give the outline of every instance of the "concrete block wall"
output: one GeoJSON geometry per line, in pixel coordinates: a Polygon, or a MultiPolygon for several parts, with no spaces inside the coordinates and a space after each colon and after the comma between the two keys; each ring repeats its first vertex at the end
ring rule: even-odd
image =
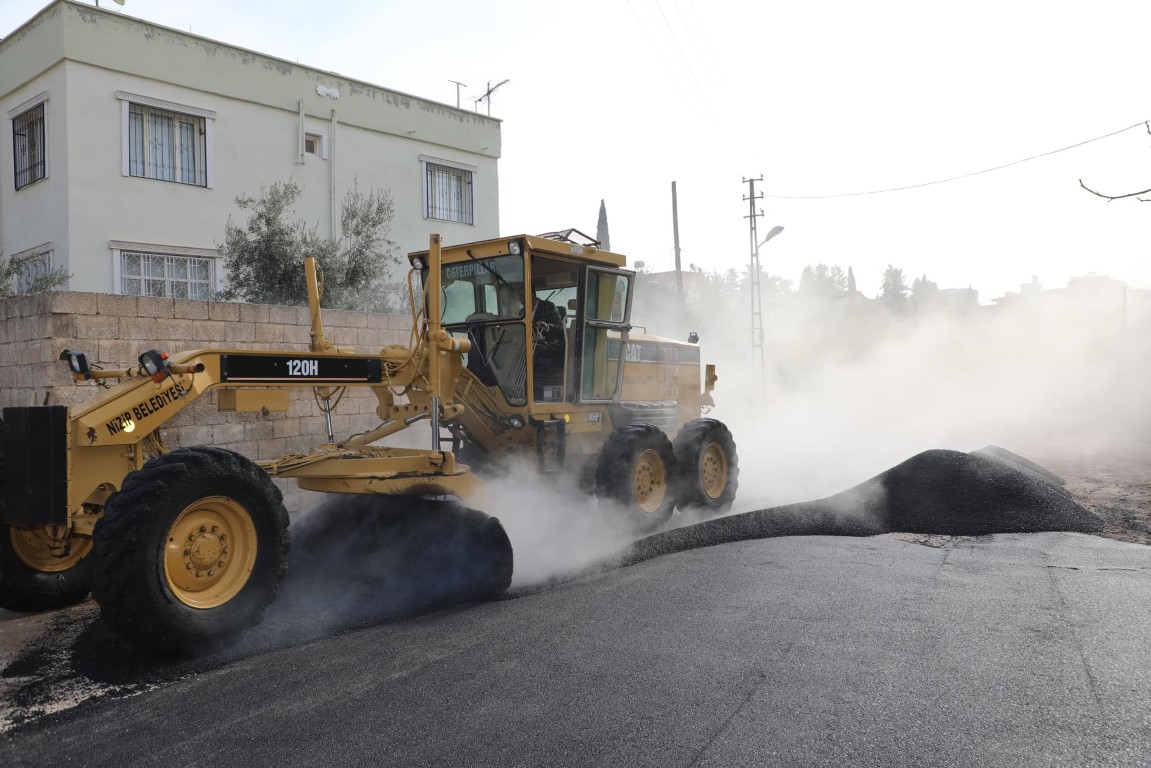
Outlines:
{"type": "MultiPolygon", "coordinates": [[[[74,383],[59,356],[66,349],[86,352],[92,362],[109,371],[136,365],[138,355],[151,348],[172,352],[209,348],[268,349],[305,352],[309,343],[310,321],[307,308],[152,298],[77,292],[49,292],[0,300],[0,407],[51,404],[76,405],[97,393],[94,383],[74,383]]],[[[325,419],[315,403],[311,389],[294,389],[288,413],[238,413],[218,411],[218,392],[212,391],[183,410],[159,431],[167,448],[197,445],[213,445],[234,450],[255,459],[267,459],[293,452],[307,452],[326,439],[325,419]]],[[[411,316],[328,310],[324,312],[325,335],[339,346],[370,353],[390,344],[409,344],[411,316]]],[[[375,397],[366,389],[348,389],[333,418],[337,438],[377,426],[375,397]]],[[[316,495],[297,489],[293,481],[277,481],[293,514],[307,508],[316,495]]]]}

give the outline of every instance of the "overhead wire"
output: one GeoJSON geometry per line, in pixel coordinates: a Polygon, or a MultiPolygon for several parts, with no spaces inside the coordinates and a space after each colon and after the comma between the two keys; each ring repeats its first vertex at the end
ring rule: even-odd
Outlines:
{"type": "Polygon", "coordinates": [[[1099,136],[1057,149],[1037,154],[1007,163],[984,169],[937,180],[888,188],[855,192],[812,195],[786,195],[767,192],[762,192],[765,197],[776,199],[825,199],[853,197],[889,193],[943,184],[1005,169],[1027,162],[1056,154],[1109,138],[1142,126],[1148,125],[1148,121],[1142,121],[1130,126],[1099,136]]]}
{"type": "Polygon", "coordinates": [[[648,0],[655,8],[685,67],[701,98],[709,113],[713,112],[705,90],[701,85],[696,75],[695,70],[685,53],[677,35],[672,27],[665,14],[659,0],[648,0]]]}

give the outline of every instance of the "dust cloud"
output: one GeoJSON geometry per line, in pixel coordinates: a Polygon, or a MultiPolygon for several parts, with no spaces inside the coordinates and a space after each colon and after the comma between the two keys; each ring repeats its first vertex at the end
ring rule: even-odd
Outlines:
{"type": "Polygon", "coordinates": [[[1151,313],[1124,290],[1121,297],[1103,301],[1056,291],[1015,302],[1013,306],[907,306],[898,311],[858,295],[807,297],[795,293],[764,300],[763,375],[752,352],[750,307],[745,298],[680,312],[674,294],[636,307],[642,311],[632,321],[683,339],[691,329],[700,332],[703,362],[716,362],[719,375],[712,414],[732,429],[740,456],[740,488],[734,511],[745,511],[823,497],[842,491],[924,450],[944,448],[967,452],[994,444],[1039,461],[1062,452],[1081,454],[1151,437],[1148,400],[1142,390],[1151,368],[1151,313]]]}

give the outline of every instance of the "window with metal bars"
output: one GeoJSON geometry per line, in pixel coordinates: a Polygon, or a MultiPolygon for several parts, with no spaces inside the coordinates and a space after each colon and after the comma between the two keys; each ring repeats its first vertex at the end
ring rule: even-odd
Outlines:
{"type": "Polygon", "coordinates": [[[473,224],[473,175],[472,171],[426,162],[426,218],[473,224]]]}
{"type": "Polygon", "coordinates": [[[121,293],[126,295],[203,300],[210,299],[215,279],[215,259],[164,254],[121,251],[120,258],[121,293]]]}
{"type": "Polygon", "coordinates": [[[128,123],[129,175],[133,176],[207,187],[206,156],[206,125],[203,117],[131,103],[129,109],[128,123]]]}
{"type": "Polygon", "coordinates": [[[14,168],[15,189],[19,190],[46,177],[45,137],[45,106],[43,102],[12,119],[13,134],[14,168]]]}
{"type": "Polygon", "coordinates": [[[12,288],[14,294],[25,294],[30,292],[38,280],[45,278],[52,270],[51,251],[45,251],[23,259],[19,269],[13,277],[12,288]]]}

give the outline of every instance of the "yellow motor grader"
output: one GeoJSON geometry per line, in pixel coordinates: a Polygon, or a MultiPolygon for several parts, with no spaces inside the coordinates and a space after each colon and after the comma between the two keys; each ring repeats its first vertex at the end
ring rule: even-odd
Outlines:
{"type": "MultiPolygon", "coordinates": [[[[288,560],[288,517],[273,478],[293,478],[302,489],[339,493],[478,497],[483,484],[462,459],[494,467],[518,455],[532,455],[543,472],[573,471],[606,503],[641,530],[662,524],[676,504],[720,511],[732,503],[739,469],[730,432],[719,421],[698,418],[716,378],[709,365],[702,390],[698,346],[633,332],[628,320],[635,273],[624,269],[624,257],[591,247],[526,235],[445,248],[434,234],[429,249],[409,257],[423,284],[423,301],[413,301],[413,343],[364,354],[336,347],[324,334],[321,312],[322,279],[312,258],[304,260],[312,324],[309,351],[208,349],[177,353],[149,350],[128,370],[102,371],[80,351],[62,354],[76,381],[102,384],[100,393],[78,407],[46,406],[4,408],[0,432],[0,608],[35,611],[79,602],[92,592],[107,623],[138,646],[164,652],[196,652],[256,624],[276,594],[288,560]],[[221,411],[288,411],[291,389],[313,388],[328,418],[327,440],[311,452],[258,462],[210,445],[166,451],[157,431],[197,397],[216,389],[221,411]],[[369,387],[378,400],[379,427],[340,440],[333,434],[331,415],[345,387],[369,387]],[[557,308],[563,326],[557,373],[534,371],[540,328],[531,308],[533,295],[557,308]],[[382,446],[377,443],[425,418],[431,422],[431,450],[382,446]]],[[[484,593],[501,592],[511,582],[512,554],[506,535],[494,519],[475,512],[466,521],[503,547],[483,585],[484,593]]]]}

